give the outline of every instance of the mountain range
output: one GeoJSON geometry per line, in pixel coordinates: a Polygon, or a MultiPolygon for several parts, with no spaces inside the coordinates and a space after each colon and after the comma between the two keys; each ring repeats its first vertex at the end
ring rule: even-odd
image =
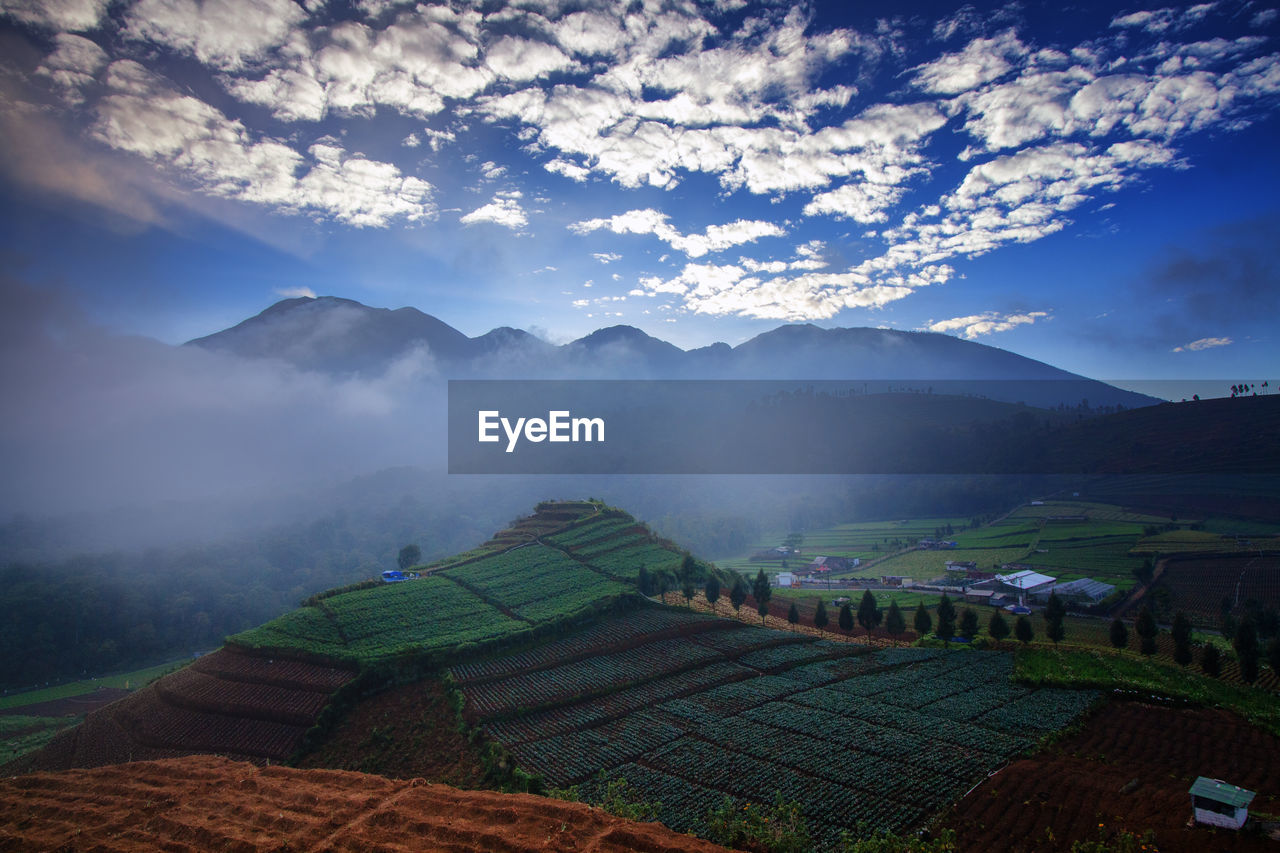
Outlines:
{"type": "Polygon", "coordinates": [[[1042,406],[1075,405],[1139,407],[1159,402],[1153,398],[1123,390],[999,348],[942,334],[867,328],[821,328],[810,324],[781,326],[733,347],[721,342],[687,351],[628,325],[611,326],[558,347],[518,328],[499,327],[473,339],[432,315],[407,307],[397,309],[373,308],[349,299],[327,296],[286,299],[226,330],[189,341],[187,345],[249,358],[281,360],[300,369],[336,374],[380,375],[399,359],[425,356],[440,375],[449,378],[781,379],[826,380],[881,383],[886,389],[896,382],[922,387],[941,383],[949,393],[972,394],[1042,406]]]}

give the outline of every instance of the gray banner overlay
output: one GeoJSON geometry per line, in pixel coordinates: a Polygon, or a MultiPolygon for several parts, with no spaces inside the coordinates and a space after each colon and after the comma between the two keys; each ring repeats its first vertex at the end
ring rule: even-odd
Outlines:
{"type": "Polygon", "coordinates": [[[455,474],[909,474],[1280,473],[1280,396],[1132,405],[1080,398],[1083,383],[1073,380],[880,380],[861,381],[619,380],[451,380],[448,387],[449,471],[455,474]]]}

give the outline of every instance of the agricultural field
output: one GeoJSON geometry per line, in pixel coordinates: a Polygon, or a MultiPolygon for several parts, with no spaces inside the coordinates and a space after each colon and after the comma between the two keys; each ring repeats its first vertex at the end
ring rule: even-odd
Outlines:
{"type": "MultiPolygon", "coordinates": [[[[970,523],[970,518],[938,517],[842,524],[818,530],[805,531],[800,555],[787,561],[789,569],[805,565],[817,556],[835,556],[861,559],[863,563],[882,558],[894,552],[896,542],[909,547],[922,538],[933,537],[938,529],[951,525],[957,534],[947,537],[955,540],[962,527],[970,523]]],[[[750,550],[739,557],[718,561],[717,565],[754,575],[761,567],[767,572],[784,571],[780,560],[752,561],[750,555],[782,545],[786,533],[779,533],[753,544],[750,550]]]]}
{"type": "Polygon", "coordinates": [[[1280,554],[1255,555],[1181,557],[1169,559],[1155,588],[1156,600],[1164,600],[1162,592],[1167,593],[1167,610],[1185,610],[1195,624],[1216,629],[1220,623],[1222,602],[1227,600],[1233,613],[1240,615],[1245,601],[1256,600],[1265,608],[1280,608],[1280,554]]]}
{"type": "Polygon", "coordinates": [[[1209,708],[1181,709],[1131,701],[1112,701],[1086,719],[1082,728],[1039,754],[1016,761],[973,790],[952,809],[944,823],[957,832],[962,852],[973,853],[1005,848],[1033,853],[1067,853],[1075,841],[1096,839],[1124,831],[1138,835],[1153,830],[1156,848],[1167,853],[1199,853],[1228,849],[1248,853],[1274,850],[1276,842],[1255,831],[1228,835],[1208,827],[1189,828],[1190,804],[1187,792],[1197,775],[1223,779],[1258,792],[1250,813],[1275,815],[1280,809],[1280,738],[1251,726],[1228,712],[1209,708]]]}
{"type": "Polygon", "coordinates": [[[623,512],[582,502],[566,504],[541,504],[534,516],[521,520],[463,558],[444,560],[423,569],[429,574],[418,580],[353,589],[315,597],[305,606],[261,626],[229,638],[230,644],[253,650],[273,650],[354,665],[433,654],[447,656],[460,647],[511,641],[539,626],[575,618],[635,592],[634,581],[642,565],[652,571],[677,568],[684,555],[623,512]]]}
{"type": "Polygon", "coordinates": [[[8,768],[18,772],[74,766],[88,767],[127,761],[172,757],[210,751],[257,762],[282,762],[295,752],[333,693],[356,676],[354,671],[291,660],[269,660],[223,649],[87,715],[80,726],[57,735],[40,751],[19,759],[8,768]]]}
{"type": "Polygon", "coordinates": [[[911,648],[881,649],[761,628],[680,610],[645,608],[588,630],[597,654],[583,658],[584,640],[574,635],[504,660],[455,666],[451,672],[465,699],[464,715],[510,751],[518,765],[557,787],[578,786],[586,799],[599,795],[612,779],[624,778],[642,799],[663,802],[658,818],[678,831],[702,831],[707,810],[729,797],[737,803],[772,802],[776,794],[800,803],[813,833],[826,843],[859,821],[899,831],[916,825],[943,808],[986,773],[1036,744],[1038,737],[1067,724],[1098,698],[1093,690],[1036,689],[1011,683],[1013,655],[911,648]]]}

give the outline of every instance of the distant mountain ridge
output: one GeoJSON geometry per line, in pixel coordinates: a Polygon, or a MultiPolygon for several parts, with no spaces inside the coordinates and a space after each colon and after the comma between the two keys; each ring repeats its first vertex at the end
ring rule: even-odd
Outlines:
{"type": "Polygon", "coordinates": [[[952,382],[956,393],[976,393],[1045,407],[1087,399],[1092,406],[1146,406],[1157,399],[1119,389],[1005,350],[943,334],[864,328],[823,328],[810,324],[780,326],[733,347],[721,342],[687,351],[626,324],[604,328],[559,347],[521,330],[503,326],[474,338],[415,308],[373,308],[350,299],[324,296],[287,299],[228,329],[190,341],[186,345],[248,357],[277,359],[303,369],[335,373],[380,373],[397,359],[418,353],[428,355],[441,374],[451,378],[810,379],[952,382]],[[964,386],[964,382],[1012,383],[994,392],[964,386]]]}

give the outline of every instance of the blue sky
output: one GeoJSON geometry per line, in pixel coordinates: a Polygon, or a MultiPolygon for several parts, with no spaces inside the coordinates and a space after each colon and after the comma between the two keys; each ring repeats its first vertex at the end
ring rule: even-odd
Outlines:
{"type": "Polygon", "coordinates": [[[415,306],[474,336],[501,324],[525,328],[558,342],[623,322],[687,348],[722,340],[733,344],[785,322],[940,331],[992,344],[1094,377],[1274,379],[1280,357],[1275,318],[1280,306],[1280,40],[1280,15],[1270,2],[937,5],[928,3],[565,2],[399,3],[388,0],[0,0],[0,136],[5,144],[0,246],[9,278],[71,295],[89,317],[115,330],[175,343],[229,326],[288,295],[333,294],[384,307],[415,306]]]}

